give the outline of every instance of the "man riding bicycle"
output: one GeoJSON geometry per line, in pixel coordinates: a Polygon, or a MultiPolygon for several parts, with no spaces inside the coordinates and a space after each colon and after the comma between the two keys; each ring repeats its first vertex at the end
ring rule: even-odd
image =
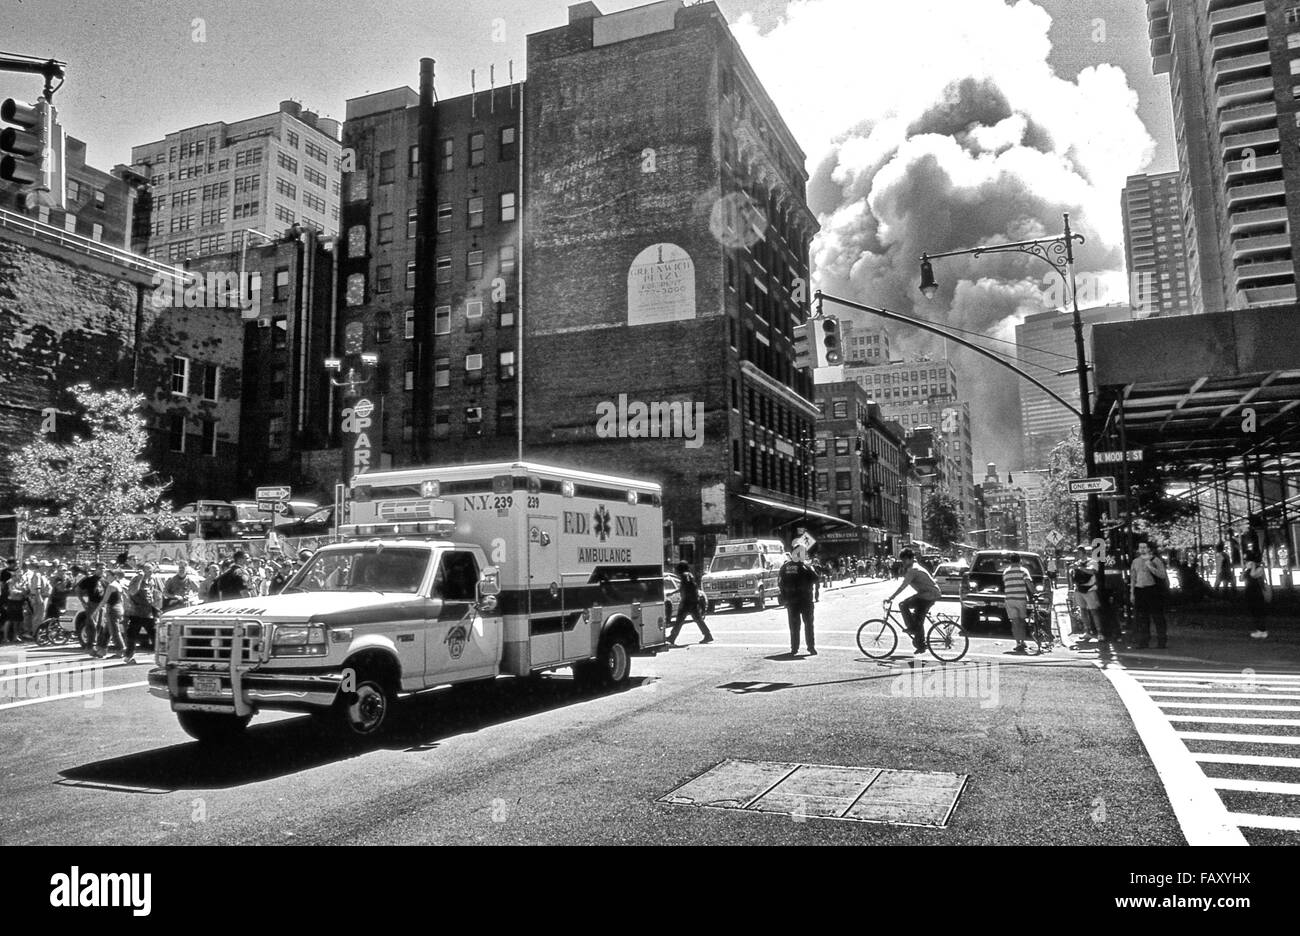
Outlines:
{"type": "Polygon", "coordinates": [[[904,548],[898,557],[902,564],[902,581],[897,590],[883,602],[883,607],[887,610],[893,599],[907,587],[912,587],[915,593],[900,603],[899,608],[906,628],[913,641],[915,653],[920,654],[926,651],[924,624],[928,612],[934,603],[941,598],[941,592],[930,573],[915,560],[915,553],[911,548],[904,548]]]}

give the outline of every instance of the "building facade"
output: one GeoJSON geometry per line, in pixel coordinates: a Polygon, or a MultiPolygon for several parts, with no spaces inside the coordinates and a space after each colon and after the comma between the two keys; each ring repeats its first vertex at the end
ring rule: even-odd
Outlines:
{"type": "Polygon", "coordinates": [[[1124,226],[1126,266],[1130,285],[1130,308],[1143,317],[1191,313],[1190,286],[1187,270],[1183,218],[1183,205],[1178,172],[1129,176],[1121,197],[1121,210],[1124,226]]]}
{"type": "Polygon", "coordinates": [[[979,490],[985,526],[972,539],[977,540],[972,544],[983,548],[1021,550],[1028,550],[1028,503],[1025,491],[1014,483],[1013,476],[1009,473],[1005,482],[1000,480],[995,463],[988,463],[985,477],[979,486],[979,490]]]}
{"type": "MultiPolygon", "coordinates": [[[[1077,358],[1072,314],[1055,310],[1027,316],[1016,328],[1017,358],[1021,367],[1075,407],[1079,406],[1078,376],[1074,368],[1077,358]]],[[[1037,468],[1046,466],[1051,449],[1079,427],[1079,417],[1037,386],[1022,380],[1019,386],[1026,467],[1037,468]]],[[[1099,323],[1130,319],[1134,313],[1126,303],[1081,310],[1085,348],[1090,347],[1092,326],[1099,323]]]]}
{"type": "Polygon", "coordinates": [[[829,512],[853,525],[820,533],[824,556],[893,556],[902,543],[911,539],[908,487],[914,480],[913,468],[900,425],[886,420],[880,408],[854,380],[816,385],[816,401],[819,412],[815,450],[817,499],[829,512]]]}
{"type": "Polygon", "coordinates": [[[276,112],[230,123],[214,122],[175,131],[162,140],[132,147],[132,171],[148,180],[150,198],[132,249],[161,261],[172,262],[243,248],[250,240],[249,231],[274,239],[295,223],[333,236],[339,230],[341,151],[338,122],[303,109],[295,101],[283,101],[276,112]]]}
{"type": "Polygon", "coordinates": [[[1300,172],[1291,156],[1300,144],[1300,93],[1295,62],[1300,55],[1300,7],[1290,3],[1228,0],[1212,3],[1178,3],[1167,0],[1146,0],[1153,72],[1169,74],[1180,168],[1192,311],[1211,312],[1296,301],[1295,233],[1300,222],[1300,172]]]}

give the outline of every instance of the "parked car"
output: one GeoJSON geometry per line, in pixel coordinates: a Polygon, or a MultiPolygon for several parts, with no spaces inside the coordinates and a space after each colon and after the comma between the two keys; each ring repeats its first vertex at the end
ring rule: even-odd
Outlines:
{"type": "Polygon", "coordinates": [[[933,576],[941,592],[944,597],[960,597],[963,578],[968,568],[965,563],[947,562],[938,565],[934,571],[933,576]]]}
{"type": "Polygon", "coordinates": [[[1006,616],[1002,574],[1009,564],[1013,555],[1019,555],[1022,564],[1029,572],[1036,588],[1041,592],[1045,585],[1045,571],[1039,556],[1026,552],[1017,553],[1007,550],[984,550],[974,553],[969,570],[964,573],[960,595],[962,607],[961,618],[963,627],[968,630],[978,630],[983,622],[991,621],[1001,629],[1009,629],[1009,622],[1006,616]]]}

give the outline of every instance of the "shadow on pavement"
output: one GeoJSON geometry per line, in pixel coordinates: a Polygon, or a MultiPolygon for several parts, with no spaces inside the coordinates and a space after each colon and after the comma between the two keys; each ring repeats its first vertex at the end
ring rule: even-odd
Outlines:
{"type": "Polygon", "coordinates": [[[387,732],[377,739],[356,739],[318,726],[311,717],[296,717],[258,726],[256,720],[237,741],[210,749],[193,741],[62,770],[57,783],[76,786],[104,787],[126,792],[161,793],[184,789],[230,788],[285,776],[380,749],[416,753],[432,750],[448,738],[577,703],[634,689],[652,680],[636,676],[619,690],[605,691],[581,688],[567,674],[472,683],[402,700],[393,707],[387,732]]]}

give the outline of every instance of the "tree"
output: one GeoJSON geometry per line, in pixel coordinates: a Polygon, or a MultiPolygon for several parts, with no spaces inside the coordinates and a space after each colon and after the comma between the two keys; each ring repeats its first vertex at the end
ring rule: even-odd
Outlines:
{"type": "Polygon", "coordinates": [[[960,513],[960,504],[946,488],[938,488],[931,493],[924,504],[922,513],[924,534],[926,540],[947,553],[962,543],[965,535],[960,513]]]}
{"type": "Polygon", "coordinates": [[[75,436],[68,445],[46,440],[35,441],[11,456],[18,490],[29,505],[27,525],[32,532],[52,538],[70,537],[74,544],[88,546],[97,553],[107,545],[180,528],[169,504],[161,499],[168,485],[148,483],[153,469],[142,457],[147,444],[146,421],[140,412],[146,399],[141,395],[120,391],[96,392],[83,383],[71,389],[84,414],[88,437],[75,436]]]}
{"type": "Polygon", "coordinates": [[[1076,520],[1084,507],[1073,500],[1069,494],[1068,485],[1069,480],[1086,477],[1082,447],[1078,427],[1071,430],[1067,438],[1058,443],[1049,453],[1044,485],[1041,496],[1043,500],[1042,518],[1048,532],[1053,530],[1062,535],[1066,541],[1074,541],[1087,532],[1085,528],[1077,531],[1081,535],[1076,537],[1076,520]]]}

